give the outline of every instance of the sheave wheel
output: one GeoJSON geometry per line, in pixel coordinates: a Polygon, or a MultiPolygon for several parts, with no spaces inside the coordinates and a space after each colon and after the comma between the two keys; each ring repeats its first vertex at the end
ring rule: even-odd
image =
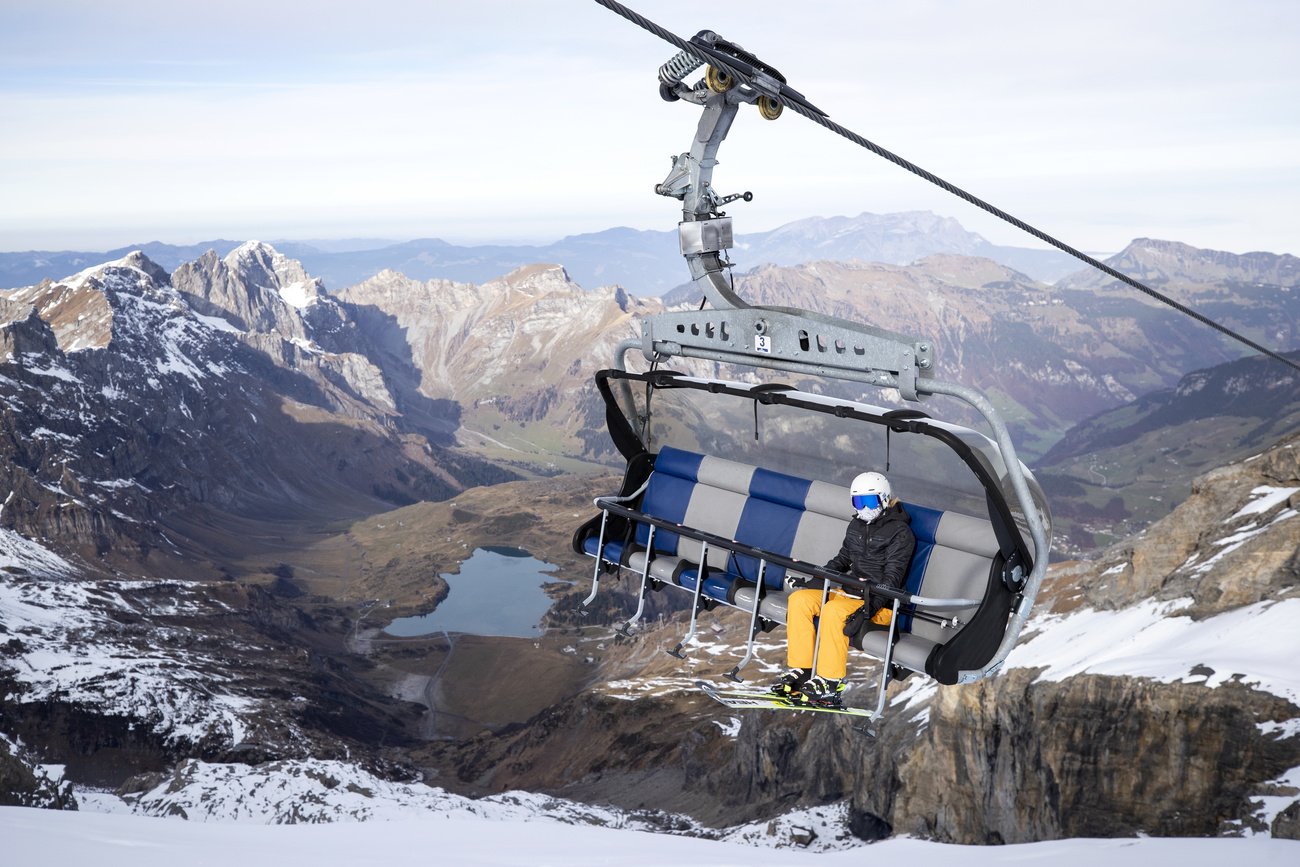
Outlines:
{"type": "Polygon", "coordinates": [[[713,92],[720,94],[727,92],[735,86],[735,79],[724,72],[711,65],[707,69],[705,78],[707,87],[713,92]]]}
{"type": "Polygon", "coordinates": [[[759,97],[757,101],[757,105],[761,116],[767,120],[775,120],[780,116],[783,110],[783,105],[770,97],[764,95],[759,97]]]}

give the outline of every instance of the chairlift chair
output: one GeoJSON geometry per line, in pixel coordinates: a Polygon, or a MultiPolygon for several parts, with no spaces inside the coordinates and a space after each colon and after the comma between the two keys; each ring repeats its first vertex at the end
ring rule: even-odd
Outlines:
{"type": "Polygon", "coordinates": [[[673,586],[692,595],[690,631],[671,653],[679,657],[697,630],[699,613],[718,604],[740,608],[751,615],[746,655],[729,675],[734,681],[753,656],[756,636],[784,622],[787,572],[820,581],[825,595],[834,584],[861,586],[854,578],[821,568],[837,551],[851,512],[846,484],[863,469],[886,469],[910,516],[918,540],[905,591],[873,586],[871,592],[892,600],[895,616],[888,632],[864,632],[852,637],[852,645],[883,661],[876,717],[883,711],[892,666],[925,674],[945,684],[975,682],[999,670],[1023,628],[1045,574],[1051,537],[1050,509],[1032,473],[1019,461],[1005,422],[987,398],[972,387],[937,379],[934,343],[805,310],[750,305],[735,293],[728,276],[733,224],[721,206],[753,194],[718,195],[711,184],[717,153],[741,104],[755,104],[764,118],[775,119],[783,102],[816,112],[775,70],[710,31],[702,31],[659,71],[660,95],[700,106],[703,111],[689,151],[673,157],[671,171],[655,192],[683,201],[679,243],[693,280],[711,307],[649,316],[641,321],[641,336],[619,345],[614,367],[595,374],[610,436],[627,463],[620,492],[595,500],[600,512],[575,532],[573,549],[596,559],[588,605],[596,598],[602,569],[626,570],[640,578],[640,603],[624,629],[641,619],[647,592],[673,586]],[[846,397],[847,385],[882,389],[916,405],[936,394],[963,400],[984,418],[993,436],[931,418],[921,410],[880,407],[846,397]],[[694,376],[660,367],[677,359],[694,359],[778,374],[787,380],[759,383],[694,376]],[[706,59],[742,72],[743,79],[712,66],[697,85],[684,82],[706,59]],[[624,357],[639,351],[650,370],[629,371],[624,357]]]}

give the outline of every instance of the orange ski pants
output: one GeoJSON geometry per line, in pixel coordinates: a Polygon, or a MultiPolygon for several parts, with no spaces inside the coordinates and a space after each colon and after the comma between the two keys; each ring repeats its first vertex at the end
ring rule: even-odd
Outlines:
{"type": "Polygon", "coordinates": [[[822,609],[822,589],[805,588],[789,594],[787,606],[787,665],[792,668],[812,668],[816,644],[817,675],[828,679],[843,680],[847,671],[847,661],[850,639],[842,631],[848,617],[864,604],[864,600],[832,591],[822,609]],[[820,641],[813,621],[820,614],[820,641]]]}

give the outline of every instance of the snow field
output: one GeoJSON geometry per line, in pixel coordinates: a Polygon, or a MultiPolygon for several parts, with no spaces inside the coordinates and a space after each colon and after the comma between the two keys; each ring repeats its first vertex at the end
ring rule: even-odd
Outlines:
{"type": "Polygon", "coordinates": [[[1081,839],[991,847],[950,846],[901,837],[872,844],[868,853],[860,849],[828,853],[759,849],[741,844],[606,828],[549,823],[504,822],[459,815],[412,820],[283,826],[172,821],[144,817],[0,807],[0,832],[7,864],[93,865],[97,867],[221,867],[282,867],[286,864],[310,864],[314,867],[355,867],[381,858],[388,863],[433,863],[458,867],[743,867],[880,863],[925,867],[1050,864],[1054,867],[1148,867],[1153,864],[1214,867],[1237,860],[1256,867],[1291,867],[1300,861],[1299,842],[1256,838],[1218,839],[1081,839]]]}
{"type": "Polygon", "coordinates": [[[1300,655],[1300,632],[1294,627],[1300,615],[1300,598],[1255,603],[1198,621],[1174,613],[1192,600],[1147,600],[1129,608],[1109,611],[1084,609],[1065,615],[1049,615],[1032,619],[1027,632],[1007,659],[1007,667],[1047,667],[1039,677],[1056,682],[1083,673],[1150,678],[1165,683],[1195,679],[1212,688],[1234,679],[1300,704],[1300,669],[1294,663],[1300,655]],[[1199,664],[1213,669],[1213,675],[1192,675],[1191,670],[1199,664]]]}

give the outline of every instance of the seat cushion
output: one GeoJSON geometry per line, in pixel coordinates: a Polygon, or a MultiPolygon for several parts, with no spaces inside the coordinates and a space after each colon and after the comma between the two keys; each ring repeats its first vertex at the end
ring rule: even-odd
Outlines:
{"type": "MultiPolygon", "coordinates": [[[[784,624],[787,620],[789,592],[783,591],[769,591],[760,604],[759,614],[765,618],[784,624]]],[[[742,594],[738,592],[737,599],[742,594]]],[[[748,601],[752,603],[752,598],[748,601]]]]}
{"type": "MultiPolygon", "coordinates": [[[[675,574],[682,565],[691,563],[680,556],[659,553],[651,562],[649,574],[652,578],[673,584],[675,574]]],[[[628,568],[637,574],[641,573],[645,565],[646,555],[645,551],[637,551],[628,558],[628,568]]]]}
{"type": "MultiPolygon", "coordinates": [[[[621,563],[624,546],[623,541],[609,541],[605,543],[604,554],[604,559],[617,563],[621,563]]],[[[599,543],[599,538],[596,536],[591,536],[583,541],[583,547],[585,552],[589,555],[595,557],[599,543]]]]}
{"type": "MultiPolygon", "coordinates": [[[[894,647],[892,660],[912,670],[925,673],[925,664],[937,642],[916,635],[902,634],[894,647]]],[[[867,633],[862,637],[860,650],[878,659],[884,659],[888,638],[888,632],[876,630],[867,633]]]]}
{"type": "MultiPolygon", "coordinates": [[[[740,580],[740,576],[726,572],[716,572],[710,571],[705,579],[701,595],[725,602],[729,591],[734,581],[740,580]]],[[[681,571],[678,581],[681,586],[694,592],[698,576],[698,568],[688,568],[681,571]]]]}

